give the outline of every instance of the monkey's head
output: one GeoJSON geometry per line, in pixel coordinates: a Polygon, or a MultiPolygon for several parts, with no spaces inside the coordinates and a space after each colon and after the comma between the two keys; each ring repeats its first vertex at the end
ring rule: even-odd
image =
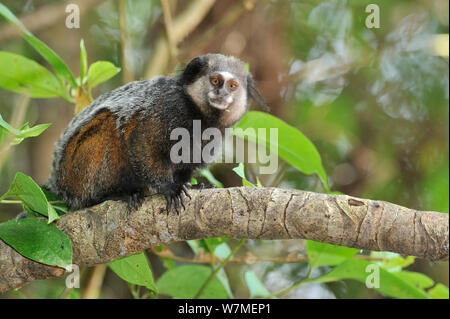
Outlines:
{"type": "Polygon", "coordinates": [[[261,106],[266,107],[265,101],[254,85],[251,74],[247,70],[245,63],[234,57],[217,54],[209,54],[204,56],[198,57],[189,62],[181,76],[186,92],[204,115],[209,116],[217,116],[221,125],[225,127],[232,125],[242,117],[247,110],[248,100],[251,99],[261,106]]]}

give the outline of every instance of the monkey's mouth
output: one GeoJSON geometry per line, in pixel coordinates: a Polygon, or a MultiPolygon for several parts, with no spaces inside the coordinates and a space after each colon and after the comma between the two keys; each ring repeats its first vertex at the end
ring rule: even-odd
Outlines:
{"type": "Polygon", "coordinates": [[[211,106],[220,110],[225,110],[229,107],[233,100],[234,99],[230,96],[226,96],[228,97],[213,97],[209,98],[209,103],[211,106]]]}

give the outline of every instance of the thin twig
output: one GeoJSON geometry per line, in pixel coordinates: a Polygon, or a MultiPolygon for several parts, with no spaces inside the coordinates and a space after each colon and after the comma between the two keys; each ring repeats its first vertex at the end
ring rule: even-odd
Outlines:
{"type": "Polygon", "coordinates": [[[295,289],[308,282],[309,282],[310,277],[312,272],[312,267],[309,267],[309,269],[307,275],[301,280],[297,283],[285,289],[275,293],[267,297],[263,297],[266,298],[272,298],[281,296],[295,289]]]}
{"type": "Polygon", "coordinates": [[[91,273],[86,287],[82,295],[82,299],[96,299],[100,296],[101,288],[103,284],[104,277],[106,272],[107,266],[106,264],[101,264],[103,265],[98,265],[94,267],[91,273]]]}
{"type": "MultiPolygon", "coordinates": [[[[19,128],[23,122],[29,104],[30,98],[28,94],[24,94],[20,96],[18,104],[14,107],[10,125],[14,128],[19,128]]],[[[5,163],[11,149],[11,143],[14,139],[14,136],[12,134],[8,134],[7,136],[0,146],[0,171],[5,163]]]]}
{"type": "Polygon", "coordinates": [[[169,52],[170,56],[169,65],[170,66],[177,62],[177,54],[178,56],[177,47],[177,43],[174,41],[172,23],[172,17],[170,5],[168,0],[160,0],[163,11],[164,23],[167,40],[168,44],[169,52]]]}
{"type": "Polygon", "coordinates": [[[0,204],[22,204],[22,201],[20,200],[2,200],[1,199],[0,204]]]}
{"type": "MultiPolygon", "coordinates": [[[[292,256],[282,257],[257,257],[252,254],[248,254],[246,257],[242,258],[234,257],[227,262],[232,263],[249,264],[262,262],[285,263],[293,263],[308,262],[310,258],[306,257],[296,257],[292,256]]],[[[190,258],[178,256],[174,254],[167,248],[159,252],[155,249],[151,249],[150,252],[157,256],[165,258],[169,258],[178,261],[191,263],[204,264],[210,264],[214,260],[215,263],[223,263],[225,259],[222,259],[216,256],[212,257],[210,254],[206,254],[198,258],[199,257],[190,258]]],[[[352,257],[354,258],[363,260],[378,261],[386,261],[385,258],[378,257],[374,257],[367,255],[356,255],[352,257]]]]}
{"type": "Polygon", "coordinates": [[[210,28],[209,28],[202,34],[192,41],[191,41],[190,45],[182,49],[182,53],[179,54],[184,58],[187,57],[191,52],[196,51],[200,51],[208,45],[214,38],[218,33],[226,27],[231,25],[235,21],[244,13],[253,9],[256,4],[257,0],[247,0],[245,1],[240,1],[227,11],[227,13],[216,23],[210,28]]]}
{"type": "MultiPolygon", "coordinates": [[[[177,45],[201,23],[215,2],[215,0],[197,0],[189,3],[188,7],[171,22],[173,41],[177,45]]],[[[149,79],[157,75],[165,73],[169,62],[169,47],[165,37],[160,36],[155,43],[153,52],[145,73],[144,78],[149,79]]]]}
{"type": "Polygon", "coordinates": [[[210,282],[213,280],[220,270],[224,268],[225,266],[234,255],[245,242],[246,240],[245,238],[240,240],[238,244],[235,246],[231,252],[221,264],[216,268],[214,270],[207,279],[199,290],[194,299],[198,299],[202,294],[210,282]]]}
{"type": "Polygon", "coordinates": [[[117,0],[117,4],[119,20],[120,39],[121,51],[122,78],[123,84],[130,82],[134,80],[134,76],[127,59],[129,50],[129,37],[127,17],[127,0],[117,0]]]}

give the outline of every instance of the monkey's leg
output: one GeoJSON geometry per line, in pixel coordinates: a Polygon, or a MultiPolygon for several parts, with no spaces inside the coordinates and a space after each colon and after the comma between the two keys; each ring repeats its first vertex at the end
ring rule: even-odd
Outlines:
{"type": "Polygon", "coordinates": [[[183,168],[185,169],[180,169],[176,170],[173,176],[175,183],[182,185],[182,190],[186,196],[190,199],[191,199],[191,195],[189,193],[188,189],[192,186],[190,182],[190,181],[192,177],[193,170],[190,168],[183,168]]]}
{"type": "MultiPolygon", "coordinates": [[[[150,188],[155,188],[159,194],[163,194],[167,202],[167,211],[169,212],[173,204],[177,213],[179,207],[185,207],[185,200],[184,195],[191,197],[187,192],[187,187],[185,186],[184,179],[189,172],[184,172],[184,174],[180,175],[173,173],[173,167],[166,161],[160,160],[154,161],[153,161],[151,166],[146,164],[141,166],[138,172],[138,176],[140,176],[142,182],[150,188]]],[[[142,164],[147,162],[141,162],[142,164]]]]}
{"type": "Polygon", "coordinates": [[[135,210],[139,209],[142,205],[145,199],[145,194],[144,196],[143,192],[138,192],[134,193],[129,196],[128,197],[126,202],[129,209],[130,210],[135,210]]]}

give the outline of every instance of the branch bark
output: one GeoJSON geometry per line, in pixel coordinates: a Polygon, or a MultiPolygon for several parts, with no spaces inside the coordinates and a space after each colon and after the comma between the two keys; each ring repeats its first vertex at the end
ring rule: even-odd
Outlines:
{"type": "MultiPolygon", "coordinates": [[[[94,207],[65,215],[55,224],[70,237],[73,248],[73,262],[81,267],[107,263],[117,258],[137,253],[156,245],[165,244],[176,241],[215,237],[262,239],[268,240],[301,238],[367,250],[388,251],[439,261],[447,261],[449,254],[449,214],[414,210],[386,202],[356,198],[345,195],[330,195],[274,188],[241,188],[191,190],[192,199],[186,203],[186,209],[177,214],[173,209],[167,214],[165,199],[159,195],[148,198],[140,209],[132,212],[127,211],[125,203],[108,201],[94,207]]],[[[34,262],[22,256],[0,240],[0,293],[23,285],[30,281],[64,275],[64,270],[34,262]]]]}

